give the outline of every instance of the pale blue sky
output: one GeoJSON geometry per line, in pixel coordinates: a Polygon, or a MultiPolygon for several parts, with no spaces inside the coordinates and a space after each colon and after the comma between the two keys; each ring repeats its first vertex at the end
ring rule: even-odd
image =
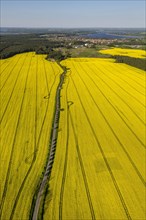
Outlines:
{"type": "Polygon", "coordinates": [[[35,0],[31,1],[27,0],[1,0],[1,26],[4,27],[145,27],[145,0],[113,0],[115,1],[107,0],[98,1],[100,0],[89,1],[85,0],[79,1],[76,0],[72,1],[68,0],[64,1],[60,0],[59,1],[41,0],[35,0]]]}

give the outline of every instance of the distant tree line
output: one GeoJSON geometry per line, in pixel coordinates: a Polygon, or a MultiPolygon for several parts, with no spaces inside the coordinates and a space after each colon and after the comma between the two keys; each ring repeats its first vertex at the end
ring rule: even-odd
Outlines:
{"type": "Polygon", "coordinates": [[[137,58],[125,56],[114,56],[114,59],[115,57],[117,63],[124,63],[132,66],[143,70],[146,71],[146,59],[137,58]]]}
{"type": "Polygon", "coordinates": [[[23,35],[9,35],[1,36],[0,39],[0,59],[4,59],[20,53],[33,51],[37,53],[38,54],[48,54],[52,48],[59,48],[64,46],[64,42],[50,41],[48,39],[40,38],[39,35],[33,34],[27,34],[23,35]]]}
{"type": "Polygon", "coordinates": [[[125,46],[124,47],[126,46],[128,49],[128,45],[130,49],[132,45],[137,46],[135,45],[139,46],[139,45],[143,46],[144,50],[146,47],[146,38],[140,38],[138,39],[130,39],[126,41],[122,42],[121,40],[121,42],[119,41],[116,43],[112,42],[114,43],[109,43],[108,46],[112,47],[116,46],[114,45],[117,44],[121,47],[125,46]]]}

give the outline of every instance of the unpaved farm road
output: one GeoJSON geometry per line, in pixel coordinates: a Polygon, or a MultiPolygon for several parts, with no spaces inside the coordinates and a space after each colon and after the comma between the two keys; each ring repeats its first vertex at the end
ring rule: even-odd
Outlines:
{"type": "Polygon", "coordinates": [[[60,81],[58,87],[57,86],[56,97],[55,110],[53,122],[52,132],[51,143],[49,157],[46,169],[41,183],[40,186],[37,196],[34,209],[33,214],[32,220],[37,220],[38,218],[39,210],[42,197],[47,182],[51,174],[51,171],[54,160],[55,154],[56,145],[58,132],[59,121],[60,109],[60,94],[62,86],[64,81],[65,75],[66,72],[63,72],[60,77],[60,81]]]}

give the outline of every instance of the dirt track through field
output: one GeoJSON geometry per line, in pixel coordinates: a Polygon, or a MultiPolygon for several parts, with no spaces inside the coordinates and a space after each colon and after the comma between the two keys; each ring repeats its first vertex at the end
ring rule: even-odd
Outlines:
{"type": "Polygon", "coordinates": [[[54,116],[53,123],[52,131],[51,142],[50,148],[49,157],[46,169],[42,180],[40,186],[37,196],[34,209],[33,215],[32,219],[34,220],[38,219],[39,211],[40,206],[42,198],[46,184],[51,174],[51,172],[55,156],[55,152],[57,140],[58,132],[59,121],[60,111],[60,94],[64,80],[65,76],[65,72],[64,71],[60,77],[60,81],[59,84],[57,88],[56,95],[56,100],[54,116]]]}

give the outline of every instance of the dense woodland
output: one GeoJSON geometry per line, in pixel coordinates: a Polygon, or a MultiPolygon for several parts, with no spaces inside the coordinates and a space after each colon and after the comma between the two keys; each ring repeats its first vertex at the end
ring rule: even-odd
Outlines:
{"type": "Polygon", "coordinates": [[[42,38],[37,35],[38,34],[34,34],[28,35],[30,34],[25,34],[23,35],[9,35],[1,36],[0,39],[1,44],[0,45],[0,58],[3,59],[10,57],[16,54],[25,52],[34,51],[38,54],[48,54],[52,48],[56,48],[64,46],[64,42],[50,41],[45,38],[42,38]]]}

